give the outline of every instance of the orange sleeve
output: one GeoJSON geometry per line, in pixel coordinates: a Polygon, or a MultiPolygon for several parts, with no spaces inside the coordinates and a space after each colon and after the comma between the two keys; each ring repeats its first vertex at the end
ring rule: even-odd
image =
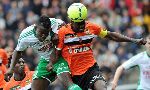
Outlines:
{"type": "Polygon", "coordinates": [[[64,27],[63,27],[59,29],[58,34],[59,42],[57,46],[57,50],[61,50],[63,48],[64,44],[64,32],[63,31],[64,27]]]}
{"type": "Polygon", "coordinates": [[[90,26],[92,27],[94,34],[100,36],[98,37],[104,38],[107,34],[108,33],[107,30],[96,24],[92,23],[91,24],[90,26]]]}

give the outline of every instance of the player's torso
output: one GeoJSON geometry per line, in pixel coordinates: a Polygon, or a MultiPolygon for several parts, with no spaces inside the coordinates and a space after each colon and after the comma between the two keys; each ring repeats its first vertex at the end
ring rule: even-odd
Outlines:
{"type": "Polygon", "coordinates": [[[142,61],[139,66],[140,70],[140,87],[144,88],[144,89],[148,88],[148,90],[150,89],[149,85],[150,87],[150,57],[147,56],[145,51],[144,54],[145,52],[144,56],[146,57],[142,58],[142,61]]]}
{"type": "Polygon", "coordinates": [[[69,29],[64,33],[64,40],[65,48],[69,50],[67,52],[72,55],[87,53],[89,51],[91,51],[91,47],[93,38],[97,37],[98,36],[94,35],[91,28],[86,28],[84,32],[79,33],[75,33],[71,28],[71,26],[68,26],[69,29]]]}
{"type": "MultiPolygon", "coordinates": [[[[32,74],[30,74],[30,71],[26,73],[26,77],[21,81],[16,81],[13,79],[9,82],[12,82],[8,84],[11,86],[8,88],[11,90],[26,90],[31,89],[32,78],[32,74]]],[[[11,77],[13,78],[15,77],[11,77]]]]}
{"type": "Polygon", "coordinates": [[[26,30],[28,31],[24,32],[24,35],[21,36],[23,36],[28,33],[32,33],[31,34],[23,38],[22,41],[23,39],[28,48],[32,48],[36,53],[38,53],[39,56],[41,57],[41,56],[45,58],[45,59],[49,59],[49,55],[51,54],[52,45],[53,46],[51,41],[51,37],[50,32],[47,38],[42,42],[39,41],[37,37],[36,39],[35,33],[35,29],[34,26],[29,26],[33,28],[30,28],[30,30],[26,30]]]}
{"type": "Polygon", "coordinates": [[[54,33],[57,33],[58,31],[59,26],[61,25],[63,21],[59,20],[61,19],[50,18],[52,31],[51,31],[46,39],[42,42],[39,41],[37,37],[36,39],[35,32],[35,25],[32,25],[30,26],[26,29],[25,30],[23,33],[24,35],[21,36],[25,36],[25,35],[27,36],[23,38],[26,38],[24,39],[28,47],[32,48],[40,57],[45,59],[48,60],[49,60],[51,52],[52,52],[53,45],[51,41],[51,39],[54,33]]]}
{"type": "Polygon", "coordinates": [[[73,74],[80,74],[86,71],[88,67],[91,67],[95,62],[93,55],[93,52],[91,47],[93,38],[97,37],[96,36],[95,34],[94,36],[92,29],[90,28],[86,28],[84,32],[79,33],[75,33],[71,28],[71,26],[69,26],[67,27],[71,29],[67,29],[65,33],[64,34],[64,45],[63,52],[62,50],[63,55],[68,62],[70,66],[72,73],[73,74]]]}

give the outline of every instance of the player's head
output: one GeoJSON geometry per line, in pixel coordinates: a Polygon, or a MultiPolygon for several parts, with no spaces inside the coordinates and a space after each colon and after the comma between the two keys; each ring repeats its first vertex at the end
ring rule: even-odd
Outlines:
{"type": "Polygon", "coordinates": [[[68,16],[71,21],[71,25],[73,30],[76,32],[83,32],[85,28],[85,20],[87,17],[87,9],[83,4],[79,3],[72,3],[74,4],[70,5],[67,11],[68,16]]]}
{"type": "Polygon", "coordinates": [[[14,70],[14,74],[15,73],[21,74],[24,73],[25,69],[25,64],[23,63],[25,63],[23,59],[21,57],[15,66],[14,70]]]}
{"type": "Polygon", "coordinates": [[[49,33],[52,29],[51,28],[51,23],[49,17],[45,15],[44,15],[40,17],[36,24],[36,33],[35,31],[36,36],[40,41],[44,41],[49,34],[49,33]]]}

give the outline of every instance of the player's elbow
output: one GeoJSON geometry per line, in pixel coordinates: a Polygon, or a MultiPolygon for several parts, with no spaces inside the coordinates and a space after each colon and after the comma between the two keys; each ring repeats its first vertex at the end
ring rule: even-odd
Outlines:
{"type": "Polygon", "coordinates": [[[122,72],[124,71],[124,67],[122,65],[118,67],[117,70],[117,71],[122,72]]]}

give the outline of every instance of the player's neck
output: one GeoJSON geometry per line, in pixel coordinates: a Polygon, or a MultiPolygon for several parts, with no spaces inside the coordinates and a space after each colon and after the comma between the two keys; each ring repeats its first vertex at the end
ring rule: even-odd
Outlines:
{"type": "Polygon", "coordinates": [[[19,73],[14,73],[14,80],[16,81],[20,81],[24,79],[26,75],[25,72],[21,74],[20,73],[18,74],[19,73]]]}

